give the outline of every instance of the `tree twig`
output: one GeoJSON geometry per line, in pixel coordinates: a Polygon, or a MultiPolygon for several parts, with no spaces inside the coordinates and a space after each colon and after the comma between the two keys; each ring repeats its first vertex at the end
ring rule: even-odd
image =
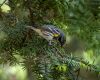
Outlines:
{"type": "Polygon", "coordinates": [[[32,18],[34,18],[33,14],[34,12],[32,8],[32,5],[31,0],[25,0],[27,1],[24,0],[25,5],[27,2],[27,5],[26,6],[29,11],[29,15],[31,24],[32,26],[36,27],[35,24],[34,19],[32,18]]]}
{"type": "Polygon", "coordinates": [[[2,4],[0,4],[0,7],[1,9],[2,5],[8,0],[4,0],[2,4]]]}

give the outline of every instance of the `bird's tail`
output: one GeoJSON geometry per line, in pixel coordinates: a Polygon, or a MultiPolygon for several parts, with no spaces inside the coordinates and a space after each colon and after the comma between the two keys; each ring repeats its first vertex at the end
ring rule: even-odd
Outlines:
{"type": "Polygon", "coordinates": [[[31,26],[27,26],[25,27],[33,30],[37,29],[35,27],[31,26]]]}

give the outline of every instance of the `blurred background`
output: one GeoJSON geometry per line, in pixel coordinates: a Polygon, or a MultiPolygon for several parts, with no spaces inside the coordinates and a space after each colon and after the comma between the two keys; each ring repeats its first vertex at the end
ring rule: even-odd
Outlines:
{"type": "Polygon", "coordinates": [[[21,68],[23,67],[19,65],[14,66],[10,66],[6,64],[7,65],[1,65],[0,68],[0,80],[27,80],[27,71],[21,68]]]}

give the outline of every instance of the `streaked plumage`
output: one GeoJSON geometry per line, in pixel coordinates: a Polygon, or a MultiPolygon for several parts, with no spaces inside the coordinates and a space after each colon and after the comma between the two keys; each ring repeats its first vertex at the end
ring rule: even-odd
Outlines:
{"type": "Polygon", "coordinates": [[[59,41],[62,47],[64,45],[65,41],[65,36],[63,32],[64,31],[59,30],[61,29],[56,28],[56,26],[52,25],[43,25],[43,26],[36,28],[32,26],[28,26],[28,27],[36,32],[41,36],[46,39],[49,43],[50,46],[51,44],[51,43],[54,39],[59,41]]]}

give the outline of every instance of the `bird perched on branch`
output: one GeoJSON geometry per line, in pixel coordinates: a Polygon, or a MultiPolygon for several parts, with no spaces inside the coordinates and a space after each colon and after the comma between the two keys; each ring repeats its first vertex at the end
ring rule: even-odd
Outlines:
{"type": "Polygon", "coordinates": [[[29,28],[35,31],[36,32],[45,39],[49,42],[49,45],[52,45],[53,40],[58,40],[60,43],[61,47],[65,44],[66,40],[64,32],[59,29],[55,26],[54,25],[50,25],[46,24],[48,25],[45,24],[45,25],[38,27],[31,26],[27,26],[27,28],[29,28]]]}

